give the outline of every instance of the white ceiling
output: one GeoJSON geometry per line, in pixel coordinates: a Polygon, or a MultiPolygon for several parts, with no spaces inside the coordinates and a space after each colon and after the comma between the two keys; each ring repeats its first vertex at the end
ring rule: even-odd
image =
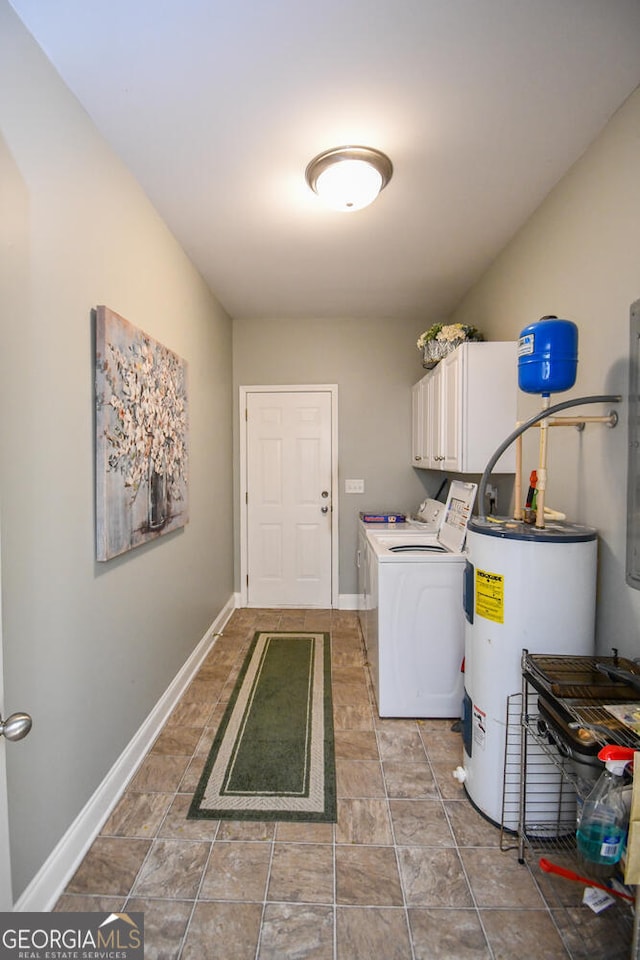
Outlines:
{"type": "Polygon", "coordinates": [[[126,163],[229,313],[236,318],[362,317],[429,320],[445,316],[640,82],[640,1],[632,0],[224,0],[10,0],[14,8],[111,145],[126,163]],[[320,151],[351,142],[383,149],[394,162],[394,178],[371,208],[349,214],[327,211],[304,184],[306,163],[320,151]]]}

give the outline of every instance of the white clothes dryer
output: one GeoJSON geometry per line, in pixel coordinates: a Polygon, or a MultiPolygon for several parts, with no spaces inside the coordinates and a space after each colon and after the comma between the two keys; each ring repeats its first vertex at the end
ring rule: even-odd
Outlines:
{"type": "Polygon", "coordinates": [[[462,604],[463,575],[465,564],[464,543],[467,525],[478,485],[454,481],[451,487],[438,533],[367,530],[362,538],[365,554],[361,561],[365,564],[364,607],[366,611],[365,642],[380,717],[460,717],[463,697],[464,616],[462,604]]]}

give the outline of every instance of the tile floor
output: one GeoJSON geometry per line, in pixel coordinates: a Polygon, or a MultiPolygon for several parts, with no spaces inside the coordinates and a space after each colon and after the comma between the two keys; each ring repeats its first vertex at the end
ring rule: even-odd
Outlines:
{"type": "Polygon", "coordinates": [[[626,959],[631,949],[606,913],[598,916],[580,905],[582,887],[541,874],[534,863],[519,865],[516,850],[500,850],[498,831],[475,812],[451,772],[461,759],[461,741],[450,720],[381,720],[375,711],[357,616],[353,611],[243,610],[234,613],[57,904],[55,910],[145,911],[145,960],[427,960],[567,960],[559,929],[566,929],[575,957],[626,959]],[[186,821],[185,813],[251,637],[256,629],[319,629],[331,631],[338,804],[338,824],[186,821]]]}

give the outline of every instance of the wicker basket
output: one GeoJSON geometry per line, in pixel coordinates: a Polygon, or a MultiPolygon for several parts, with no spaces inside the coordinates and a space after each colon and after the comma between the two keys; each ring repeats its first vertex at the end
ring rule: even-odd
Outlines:
{"type": "Polygon", "coordinates": [[[449,340],[439,340],[435,339],[426,342],[423,347],[423,359],[422,364],[425,369],[431,369],[435,367],[437,363],[458,347],[462,343],[466,342],[465,339],[449,340]]]}

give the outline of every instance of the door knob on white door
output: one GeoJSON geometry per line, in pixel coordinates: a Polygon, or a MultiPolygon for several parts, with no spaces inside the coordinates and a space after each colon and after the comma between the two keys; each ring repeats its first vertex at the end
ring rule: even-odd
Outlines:
{"type": "Polygon", "coordinates": [[[0,737],[4,736],[6,740],[17,741],[27,736],[32,727],[32,720],[31,716],[25,713],[14,713],[4,720],[0,717],[0,737]]]}

